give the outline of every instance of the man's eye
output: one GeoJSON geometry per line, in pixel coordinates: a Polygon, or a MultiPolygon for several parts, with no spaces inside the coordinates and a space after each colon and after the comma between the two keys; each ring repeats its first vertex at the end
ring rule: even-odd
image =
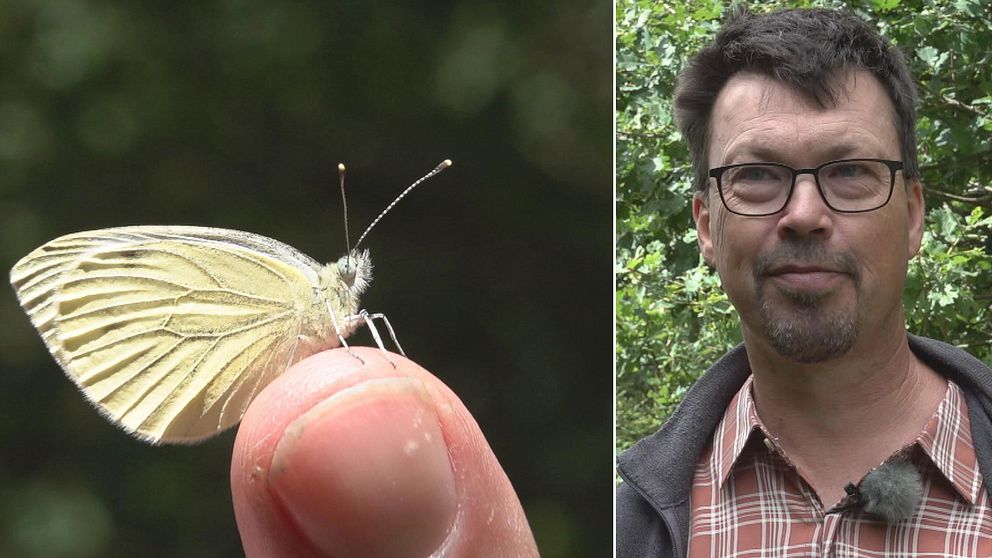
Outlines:
{"type": "Polygon", "coordinates": [[[865,169],[862,164],[854,163],[848,164],[840,164],[830,168],[830,175],[837,178],[855,178],[865,174],[865,169]]]}
{"type": "Polygon", "coordinates": [[[776,181],[781,177],[769,167],[742,167],[734,174],[734,180],[738,181],[753,182],[776,181]]]}

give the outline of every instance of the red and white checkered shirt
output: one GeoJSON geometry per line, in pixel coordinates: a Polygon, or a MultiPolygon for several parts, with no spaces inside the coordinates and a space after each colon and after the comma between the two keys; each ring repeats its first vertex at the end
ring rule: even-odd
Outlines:
{"type": "Polygon", "coordinates": [[[761,557],[992,557],[992,512],[973,448],[966,402],[959,386],[949,381],[945,397],[909,452],[909,460],[920,472],[924,494],[913,516],[892,525],[855,507],[841,507],[825,510],[815,493],[768,435],[756,412],[749,378],[730,404],[695,469],[691,497],[691,524],[688,557],[761,557]]]}

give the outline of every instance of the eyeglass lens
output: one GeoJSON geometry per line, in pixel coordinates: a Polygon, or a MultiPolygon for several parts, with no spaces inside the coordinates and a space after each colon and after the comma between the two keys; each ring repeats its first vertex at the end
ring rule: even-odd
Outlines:
{"type": "MultiPolygon", "coordinates": [[[[849,160],[829,164],[819,168],[816,178],[827,204],[833,209],[840,211],[864,211],[874,209],[884,204],[889,196],[893,178],[891,169],[884,162],[865,160],[849,160]]],[[[765,214],[779,212],[787,203],[794,178],[793,170],[789,167],[764,163],[737,166],[726,169],[721,179],[722,196],[730,211],[745,214],[765,214]]]]}

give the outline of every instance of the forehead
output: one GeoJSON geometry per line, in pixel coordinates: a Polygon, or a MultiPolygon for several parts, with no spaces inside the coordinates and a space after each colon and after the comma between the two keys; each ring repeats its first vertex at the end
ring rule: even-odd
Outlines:
{"type": "Polygon", "coordinates": [[[769,160],[798,165],[814,165],[829,159],[851,157],[898,158],[899,144],[894,115],[894,106],[878,79],[864,70],[837,75],[842,85],[835,105],[823,107],[799,91],[768,76],[747,72],[738,73],[729,80],[718,95],[711,117],[709,156],[710,166],[755,160],[769,160]]]}

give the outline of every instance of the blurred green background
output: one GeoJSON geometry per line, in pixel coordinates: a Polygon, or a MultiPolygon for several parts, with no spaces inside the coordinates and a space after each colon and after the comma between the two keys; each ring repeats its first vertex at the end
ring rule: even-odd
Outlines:
{"type": "MultiPolygon", "coordinates": [[[[195,224],[247,230],[281,240],[324,262],[345,251],[335,165],[347,163],[353,237],[405,186],[447,157],[455,164],[404,201],[367,239],[377,270],[363,307],[388,314],[408,354],[447,382],[473,411],[521,497],[544,558],[609,555],[611,544],[611,170],[611,4],[600,0],[482,3],[465,1],[388,3],[242,0],[158,2],[0,1],[0,265],[5,269],[38,245],[67,232],[130,224],[195,224]]],[[[97,414],[58,369],[9,290],[0,299],[0,556],[33,557],[161,556],[214,557],[243,555],[230,502],[228,474],[233,431],[194,447],[151,447],[127,437],[97,414]]],[[[372,344],[364,329],[353,338],[359,344],[372,344]]]]}

